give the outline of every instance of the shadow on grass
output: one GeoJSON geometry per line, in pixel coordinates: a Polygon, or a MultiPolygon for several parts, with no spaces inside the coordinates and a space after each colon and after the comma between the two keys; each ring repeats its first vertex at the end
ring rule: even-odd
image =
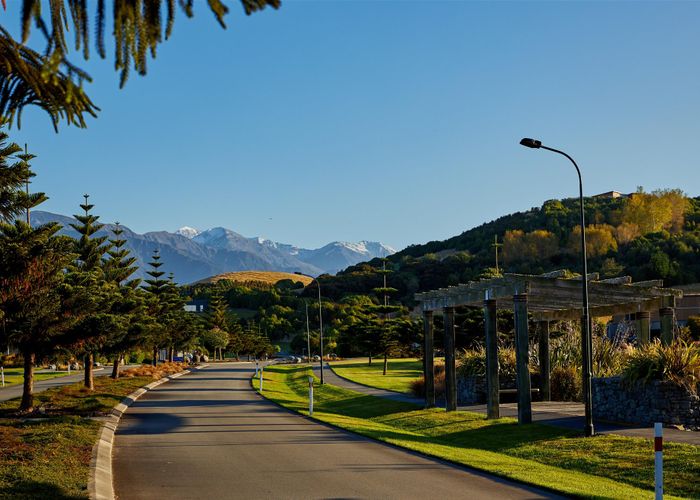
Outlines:
{"type": "Polygon", "coordinates": [[[26,499],[36,499],[40,498],[58,500],[74,500],[79,499],[83,500],[87,498],[87,494],[83,495],[73,495],[68,493],[62,488],[50,483],[32,480],[26,480],[22,481],[14,482],[9,485],[0,485],[0,499],[13,499],[17,500],[26,499]]]}

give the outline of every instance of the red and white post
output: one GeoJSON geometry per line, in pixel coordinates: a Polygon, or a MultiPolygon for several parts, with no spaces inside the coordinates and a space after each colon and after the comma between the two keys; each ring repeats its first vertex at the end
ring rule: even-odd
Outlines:
{"type": "Polygon", "coordinates": [[[655,423],[654,427],[655,433],[654,441],[655,461],[655,500],[663,500],[663,430],[662,423],[655,423]]]}

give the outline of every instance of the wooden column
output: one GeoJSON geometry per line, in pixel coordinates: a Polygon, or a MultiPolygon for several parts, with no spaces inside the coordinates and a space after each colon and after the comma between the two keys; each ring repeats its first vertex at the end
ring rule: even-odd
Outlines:
{"type": "Polygon", "coordinates": [[[455,311],[453,307],[445,307],[443,316],[444,320],[444,338],[445,360],[445,381],[446,403],[446,411],[455,411],[457,407],[456,376],[455,347],[455,336],[454,321],[455,311]]]}
{"type": "Polygon", "coordinates": [[[549,321],[538,321],[539,345],[540,384],[540,393],[542,401],[551,401],[550,378],[550,363],[549,340],[549,321]]]}
{"type": "Polygon", "coordinates": [[[531,398],[531,390],[529,368],[529,348],[527,294],[517,294],[513,296],[514,304],[514,316],[516,348],[516,365],[517,373],[516,377],[518,396],[518,420],[519,424],[526,424],[532,422],[531,398]]]}
{"type": "Polygon", "coordinates": [[[424,311],[423,315],[424,325],[424,369],[425,391],[425,407],[430,408],[435,407],[434,374],[434,359],[433,324],[433,311],[424,311]]]}
{"type": "Polygon", "coordinates": [[[663,345],[668,345],[672,343],[673,339],[673,323],[674,309],[670,307],[664,307],[659,310],[661,329],[661,341],[663,345]]]}
{"type": "Polygon", "coordinates": [[[650,313],[647,311],[641,311],[636,313],[635,318],[636,322],[637,338],[638,345],[647,344],[650,342],[650,313]]]}
{"type": "Polygon", "coordinates": [[[499,401],[499,371],[498,354],[497,331],[497,301],[493,299],[488,299],[484,301],[484,317],[485,333],[486,355],[487,408],[487,418],[492,419],[500,418],[499,401]]]}

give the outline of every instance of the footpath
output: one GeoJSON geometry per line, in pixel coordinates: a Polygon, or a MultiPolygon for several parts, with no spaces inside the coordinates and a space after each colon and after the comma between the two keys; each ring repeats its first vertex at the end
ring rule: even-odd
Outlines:
{"type": "MultiPolygon", "coordinates": [[[[532,402],[533,421],[543,424],[574,429],[584,429],[584,407],[582,403],[566,402],[532,402]]],[[[324,382],[361,393],[415,404],[420,407],[424,407],[424,399],[407,394],[371,387],[351,381],[336,374],[327,362],[324,367],[324,382]]],[[[649,439],[654,439],[654,427],[635,425],[624,426],[605,422],[594,422],[596,434],[612,434],[630,437],[639,437],[649,439]]],[[[690,444],[700,446],[700,432],[682,430],[671,428],[664,428],[664,441],[690,444]]],[[[500,403],[500,416],[517,418],[517,403],[500,403]]],[[[457,410],[474,412],[486,414],[486,404],[459,406],[457,410]]],[[[320,367],[316,364],[313,368],[316,377],[320,375],[320,367]]]]}

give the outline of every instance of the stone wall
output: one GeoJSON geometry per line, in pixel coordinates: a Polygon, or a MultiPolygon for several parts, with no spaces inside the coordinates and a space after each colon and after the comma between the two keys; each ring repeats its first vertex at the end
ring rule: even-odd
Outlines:
{"type": "Polygon", "coordinates": [[[457,405],[465,405],[482,404],[486,402],[486,381],[484,376],[468,376],[464,377],[457,377],[457,405]]]}
{"type": "Polygon", "coordinates": [[[592,388],[594,419],[604,420],[608,421],[651,425],[656,422],[673,425],[682,425],[687,428],[700,431],[700,397],[684,388],[668,382],[652,381],[646,384],[638,383],[630,388],[623,386],[620,377],[610,377],[608,378],[594,378],[592,382],[592,388]]]}

